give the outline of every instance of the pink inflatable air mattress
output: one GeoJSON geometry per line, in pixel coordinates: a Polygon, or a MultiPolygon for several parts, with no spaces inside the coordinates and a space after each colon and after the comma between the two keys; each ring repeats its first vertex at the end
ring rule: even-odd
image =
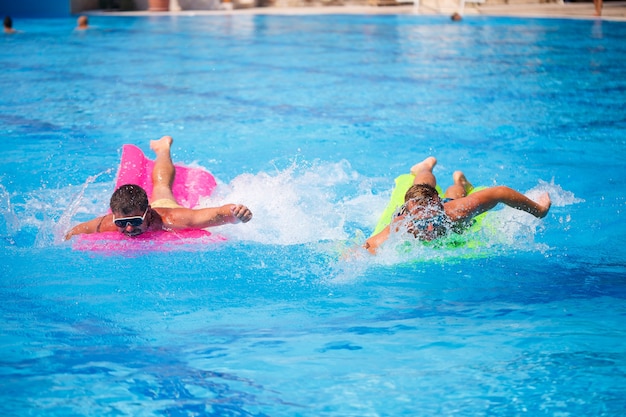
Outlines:
{"type": "MultiPolygon", "coordinates": [[[[108,232],[78,235],[74,242],[73,248],[79,250],[102,251],[126,251],[171,250],[187,244],[191,247],[196,245],[224,241],[224,237],[209,232],[205,230],[178,230],[169,232],[161,231],[145,233],[136,237],[128,237],[118,232],[108,232]]],[[[212,174],[203,169],[176,165],[176,174],[172,189],[178,203],[183,207],[192,208],[196,207],[201,197],[209,197],[217,185],[212,174]]],[[[117,176],[115,188],[125,184],[136,184],[145,189],[150,200],[152,189],[152,170],[155,162],[147,158],[137,146],[127,144],[123,146],[122,156],[117,176]]]]}

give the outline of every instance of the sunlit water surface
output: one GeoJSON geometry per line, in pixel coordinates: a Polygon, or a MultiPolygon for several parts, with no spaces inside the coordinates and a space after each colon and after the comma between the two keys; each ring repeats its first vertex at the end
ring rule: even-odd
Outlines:
{"type": "Polygon", "coordinates": [[[527,415],[622,415],[626,407],[625,252],[626,24],[613,22],[469,17],[455,24],[445,16],[201,16],[148,18],[92,17],[92,30],[75,32],[74,19],[14,21],[19,34],[0,37],[0,128],[0,227],[1,413],[5,415],[108,416],[266,415],[270,416],[527,415]],[[106,212],[123,143],[135,143],[150,155],[148,140],[172,134],[174,160],[212,171],[220,186],[205,206],[241,201],[256,215],[250,223],[219,228],[226,243],[122,252],[82,252],[60,238],[70,226],[106,212]],[[435,249],[393,238],[375,258],[359,250],[387,202],[394,178],[430,154],[440,159],[435,171],[443,187],[450,184],[452,172],[461,168],[475,185],[509,185],[532,197],[548,190],[554,205],[543,221],[501,206],[486,217],[489,226],[471,238],[482,243],[478,248],[435,249]]]}

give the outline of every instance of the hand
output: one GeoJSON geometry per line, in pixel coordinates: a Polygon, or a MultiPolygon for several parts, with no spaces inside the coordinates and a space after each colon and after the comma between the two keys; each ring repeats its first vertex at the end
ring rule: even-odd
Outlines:
{"type": "Polygon", "coordinates": [[[542,218],[546,216],[551,206],[551,200],[549,195],[548,192],[543,193],[539,198],[538,197],[536,203],[539,205],[540,209],[538,213],[537,217],[542,218]]]}
{"type": "Polygon", "coordinates": [[[231,213],[234,218],[241,222],[246,223],[251,220],[252,216],[253,216],[251,211],[245,206],[240,204],[238,204],[231,207],[231,213]]]}

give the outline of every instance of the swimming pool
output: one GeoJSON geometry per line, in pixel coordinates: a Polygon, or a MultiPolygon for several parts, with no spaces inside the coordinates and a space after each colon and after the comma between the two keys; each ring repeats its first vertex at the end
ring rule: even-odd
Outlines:
{"type": "Polygon", "coordinates": [[[617,22],[469,17],[459,24],[444,16],[192,16],[143,18],[92,17],[93,31],[73,32],[74,19],[26,20],[14,23],[24,33],[2,37],[0,118],[4,139],[0,142],[1,330],[2,413],[6,415],[171,415],[370,416],[387,415],[621,415],[624,411],[626,283],[625,179],[626,25],[617,22]],[[219,191],[209,203],[244,202],[256,213],[252,223],[221,228],[227,243],[162,252],[96,253],[78,251],[59,239],[70,225],[106,211],[123,143],[135,143],[149,153],[148,140],[172,134],[174,160],[210,169],[219,180],[219,191]],[[480,249],[437,250],[415,245],[407,252],[390,247],[375,258],[353,251],[371,232],[389,196],[394,178],[431,153],[440,159],[435,172],[445,187],[453,171],[461,168],[476,185],[508,185],[531,195],[548,190],[554,207],[543,221],[502,208],[487,217],[496,228],[484,231],[480,249]]]}

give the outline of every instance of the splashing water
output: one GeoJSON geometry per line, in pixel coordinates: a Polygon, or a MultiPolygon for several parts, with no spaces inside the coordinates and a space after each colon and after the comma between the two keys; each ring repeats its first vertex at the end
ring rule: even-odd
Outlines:
{"type": "Polygon", "coordinates": [[[111,174],[113,170],[112,168],[98,174],[88,177],[84,184],[83,184],[67,206],[66,210],[62,212],[61,216],[51,229],[51,233],[45,233],[45,228],[38,234],[36,247],[42,247],[51,242],[60,243],[66,231],[70,229],[72,225],[72,219],[80,210],[84,211],[83,200],[87,189],[90,184],[94,183],[97,179],[103,175],[111,174]]]}
{"type": "Polygon", "coordinates": [[[0,210],[2,223],[0,223],[0,234],[12,244],[15,243],[12,237],[19,229],[19,222],[11,204],[11,199],[9,194],[5,187],[0,183],[0,210]]]}
{"type": "MultiPolygon", "coordinates": [[[[480,230],[473,232],[466,231],[462,236],[468,243],[461,246],[446,247],[444,238],[442,245],[426,245],[405,233],[392,233],[387,242],[378,249],[376,257],[371,257],[363,250],[354,250],[354,241],[352,248],[346,246],[342,252],[349,255],[340,260],[339,264],[331,281],[335,283],[349,281],[351,277],[359,277],[364,261],[379,265],[392,265],[408,263],[431,262],[448,263],[469,258],[482,258],[505,254],[514,251],[531,251],[544,252],[550,249],[545,243],[535,243],[535,237],[544,230],[545,224],[542,219],[538,219],[529,214],[503,205],[487,213],[480,230]]],[[[580,203],[585,201],[575,197],[573,193],[562,189],[559,185],[540,180],[538,185],[527,191],[525,195],[534,200],[546,191],[550,194],[553,207],[562,207],[580,203]]],[[[559,222],[565,229],[570,218],[560,218],[559,222]]]]}
{"type": "MultiPolygon", "coordinates": [[[[319,163],[311,165],[294,163],[286,169],[272,173],[244,174],[237,177],[229,184],[218,187],[217,194],[202,202],[204,206],[219,205],[229,202],[245,202],[254,213],[254,220],[244,228],[229,228],[225,233],[233,238],[267,244],[289,245],[334,240],[344,240],[348,238],[347,224],[354,218],[362,218],[359,212],[371,210],[362,203],[371,197],[371,192],[362,190],[361,184],[366,180],[351,168],[347,161],[336,163],[319,163]]],[[[378,206],[385,203],[379,198],[378,206]]]]}
{"type": "MultiPolygon", "coordinates": [[[[199,207],[211,207],[233,202],[244,202],[254,213],[254,219],[244,227],[224,226],[218,231],[232,240],[278,245],[318,244],[321,251],[333,253],[337,260],[351,258],[350,262],[339,267],[354,266],[354,256],[369,234],[388,197],[388,193],[375,193],[371,185],[379,183],[380,179],[366,177],[353,170],[347,160],[336,163],[318,162],[311,164],[294,162],[285,169],[255,174],[241,174],[227,184],[221,182],[213,195],[200,201],[199,207]]],[[[72,186],[62,190],[42,190],[22,197],[23,204],[13,204],[5,187],[0,188],[0,196],[2,203],[3,233],[7,239],[13,239],[21,231],[34,228],[36,248],[61,243],[65,232],[74,224],[101,215],[106,211],[113,183],[96,182],[102,176],[112,174],[110,170],[91,176],[76,190],[72,186]]],[[[495,253],[500,250],[546,250],[545,245],[534,244],[534,236],[543,230],[542,221],[520,211],[506,207],[487,213],[485,228],[472,238],[483,243],[480,250],[495,253]]],[[[380,264],[393,264],[421,260],[448,260],[452,257],[478,256],[477,248],[455,248],[454,253],[426,247],[406,236],[399,234],[391,237],[373,262],[380,264]]],[[[532,199],[547,191],[551,196],[554,208],[583,202],[553,182],[541,182],[525,194],[532,199]]],[[[562,218],[558,221],[566,228],[570,219],[562,218]]],[[[356,258],[370,259],[369,255],[362,253],[356,258]]]]}

